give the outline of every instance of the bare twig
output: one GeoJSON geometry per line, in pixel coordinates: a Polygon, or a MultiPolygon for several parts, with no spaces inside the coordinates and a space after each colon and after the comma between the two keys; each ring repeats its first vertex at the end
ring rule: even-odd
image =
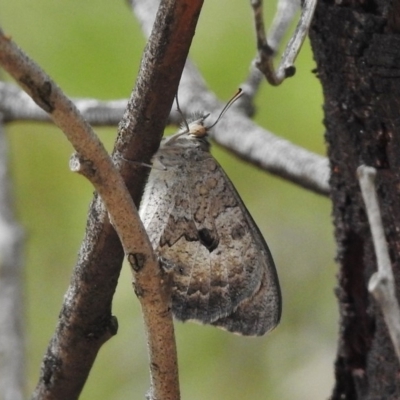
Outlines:
{"type": "MultiPolygon", "coordinates": [[[[136,292],[141,301],[147,328],[150,351],[152,378],[152,397],[159,399],[179,399],[179,387],[177,381],[177,370],[176,353],[173,336],[173,328],[168,298],[163,286],[158,265],[128,192],[124,191],[124,184],[103,147],[95,136],[90,127],[79,115],[73,104],[66,99],[56,85],[18,50],[8,38],[1,34],[0,39],[0,62],[29,92],[37,103],[52,115],[52,119],[65,133],[80,155],[71,161],[72,170],[81,172],[92,181],[106,205],[135,273],[136,283],[136,292]],[[171,386],[171,370],[175,382],[171,386]],[[163,369],[166,364],[170,369],[163,369]]],[[[164,12],[174,12],[175,4],[164,2],[164,12]]],[[[45,388],[38,387],[35,396],[41,396],[40,392],[49,390],[48,384],[45,388]]],[[[163,26],[163,21],[159,20],[159,24],[163,26]]],[[[184,9],[187,4],[179,6],[184,9]]],[[[65,392],[61,397],[66,397],[65,392]]]]}
{"type": "Polygon", "coordinates": [[[279,30],[288,27],[291,19],[294,15],[296,10],[294,7],[287,7],[286,0],[283,1],[283,6],[280,11],[285,11],[277,14],[281,21],[275,20],[275,26],[279,28],[274,35],[274,42],[272,44],[268,42],[264,27],[262,5],[262,0],[251,0],[251,4],[253,8],[257,39],[258,58],[256,64],[271,85],[279,85],[285,78],[293,76],[295,72],[294,62],[300,50],[308,31],[314,12],[318,0],[305,0],[302,9],[301,16],[295,31],[288,44],[283,54],[276,72],[273,64],[273,60],[276,54],[276,41],[282,34],[279,30]]]}
{"type": "MultiPolygon", "coordinates": [[[[263,75],[256,65],[256,59],[251,62],[251,64],[249,69],[249,73],[246,79],[240,86],[247,95],[247,100],[251,106],[251,108],[254,108],[252,104],[253,104],[254,100],[263,81],[263,75]]],[[[250,113],[249,116],[253,116],[250,113]]]]}
{"type": "MultiPolygon", "coordinates": [[[[264,169],[318,193],[326,195],[329,191],[329,165],[327,159],[293,144],[254,124],[249,122],[245,115],[235,115],[229,113],[224,119],[225,124],[219,126],[211,132],[212,137],[219,143],[240,157],[264,169]],[[254,149],[249,154],[248,149],[254,149]],[[248,145],[242,146],[243,141],[248,145]]],[[[219,111],[223,106],[207,88],[197,69],[188,61],[183,74],[179,94],[183,107],[183,111],[188,114],[198,111],[219,111]]],[[[10,122],[14,118],[40,120],[44,117],[44,113],[38,113],[26,99],[7,84],[0,84],[0,110],[4,111],[6,120],[10,122]],[[9,94],[12,100],[6,99],[9,94]]],[[[104,103],[89,99],[76,100],[76,105],[90,123],[97,125],[116,123],[121,111],[120,107],[126,100],[118,100],[104,103]]],[[[133,2],[134,11],[146,34],[150,32],[154,18],[154,14],[158,4],[158,0],[137,0],[133,2]]],[[[252,68],[249,79],[242,85],[245,95],[244,97],[249,103],[244,111],[248,115],[252,113],[251,101],[256,92],[262,75],[257,69],[252,68]]],[[[177,113],[173,112],[169,121],[176,123],[180,122],[181,118],[177,113]]],[[[129,158],[136,159],[142,157],[141,153],[129,158]]]]}
{"type": "Polygon", "coordinates": [[[365,166],[361,165],[357,170],[360,185],[366,209],[374,246],[377,261],[378,269],[371,277],[369,282],[368,289],[372,294],[380,306],[393,344],[398,358],[400,361],[400,309],[395,292],[395,284],[387,243],[385,237],[374,181],[376,176],[376,172],[375,168],[365,166]]]}
{"type": "Polygon", "coordinates": [[[12,206],[11,189],[8,170],[7,144],[0,113],[0,305],[0,392],[3,400],[24,400],[25,374],[25,347],[23,331],[23,287],[22,270],[23,264],[22,255],[23,237],[22,230],[15,220],[12,206]]]}
{"type": "MultiPolygon", "coordinates": [[[[256,125],[243,115],[239,114],[235,116],[230,113],[224,117],[223,129],[217,126],[211,133],[212,137],[219,143],[243,159],[258,166],[262,169],[268,171],[291,181],[299,185],[325,195],[329,192],[328,180],[329,176],[329,167],[327,158],[317,155],[286,140],[256,125]]],[[[50,121],[50,116],[39,108],[27,94],[11,84],[0,83],[0,108],[4,113],[8,122],[28,120],[33,121],[50,121]],[[6,98],[9,93],[11,98],[6,98]]],[[[184,105],[185,113],[189,114],[201,110],[219,110],[223,106],[207,89],[194,66],[188,62],[182,80],[180,90],[180,98],[188,100],[184,105]],[[190,89],[196,87],[195,91],[190,89]]],[[[75,105],[86,120],[93,125],[116,125],[128,100],[123,99],[105,102],[100,102],[93,99],[75,99],[75,105]]],[[[181,123],[181,118],[177,113],[173,112],[169,121],[176,124],[181,123]]],[[[247,94],[248,86],[242,85],[243,90],[247,94]]],[[[262,75],[258,70],[254,70],[255,74],[262,75]]]]}
{"type": "MultiPolygon", "coordinates": [[[[300,1],[296,0],[279,0],[277,6],[277,11],[275,15],[270,29],[268,33],[268,41],[264,33],[264,29],[262,9],[257,10],[255,15],[256,25],[256,32],[259,32],[260,36],[260,40],[267,40],[268,44],[272,51],[272,57],[276,56],[278,50],[281,45],[283,38],[289,27],[297,11],[301,6],[300,1]]],[[[241,86],[251,99],[253,99],[257,92],[263,79],[263,74],[257,66],[258,55],[257,55],[251,64],[249,74],[245,82],[241,86]]]]}
{"type": "Polygon", "coordinates": [[[277,11],[272,22],[271,27],[268,32],[268,43],[275,53],[277,52],[282,42],[284,36],[290,26],[293,19],[297,12],[301,7],[301,0],[278,0],[277,7],[277,11]]]}
{"type": "MultiPolygon", "coordinates": [[[[329,194],[329,177],[330,173],[328,159],[295,145],[290,142],[275,135],[253,123],[245,114],[229,112],[224,118],[210,133],[214,140],[240,157],[262,168],[316,192],[325,195],[329,194]]],[[[218,114],[223,105],[207,87],[196,67],[188,59],[181,79],[179,89],[179,98],[182,110],[187,115],[200,111],[212,112],[218,114]]],[[[149,30],[154,17],[150,13],[157,0],[136,0],[133,4],[133,9],[142,26],[145,33],[149,30]]],[[[179,120],[179,116],[176,112],[171,115],[173,120],[179,120]]]]}
{"type": "MultiPolygon", "coordinates": [[[[49,114],[35,104],[31,97],[14,84],[4,82],[0,82],[0,112],[2,112],[4,117],[4,122],[23,121],[51,121],[49,114]]],[[[92,125],[103,126],[109,125],[116,126],[120,121],[126,108],[128,99],[123,99],[108,101],[101,101],[93,99],[74,99],[73,101],[76,107],[85,120],[92,125]]]]}
{"type": "MultiPolygon", "coordinates": [[[[327,158],[313,153],[271,133],[250,121],[246,116],[251,113],[246,106],[245,115],[239,114],[235,116],[230,113],[225,116],[223,123],[211,132],[211,136],[220,144],[230,150],[239,157],[265,170],[289,180],[301,186],[325,195],[329,192],[328,180],[329,176],[329,167],[327,158]]],[[[10,122],[23,120],[38,121],[50,121],[50,116],[37,106],[29,96],[14,85],[0,82],[0,110],[4,112],[6,121],[10,122]]],[[[181,82],[179,96],[183,103],[184,110],[188,115],[198,110],[220,110],[223,105],[207,89],[197,69],[188,61],[181,82]]],[[[73,102],[84,118],[93,125],[116,125],[128,100],[124,99],[103,102],[92,99],[77,99],[73,102]]],[[[172,112],[169,122],[177,124],[181,122],[181,117],[176,112],[172,112]]],[[[254,86],[241,85],[246,96],[252,97],[254,86]]],[[[254,73],[254,80],[262,74],[255,68],[254,73]]]]}
{"type": "MultiPolygon", "coordinates": [[[[238,156],[262,168],[318,193],[325,195],[329,193],[329,176],[330,172],[328,159],[313,153],[271,133],[258,126],[245,115],[239,112],[231,112],[226,114],[217,126],[211,130],[210,134],[217,143],[230,150],[238,156]]],[[[197,69],[188,61],[180,82],[179,95],[184,113],[189,114],[199,110],[212,111],[218,114],[223,106],[207,88],[197,69]]]]}

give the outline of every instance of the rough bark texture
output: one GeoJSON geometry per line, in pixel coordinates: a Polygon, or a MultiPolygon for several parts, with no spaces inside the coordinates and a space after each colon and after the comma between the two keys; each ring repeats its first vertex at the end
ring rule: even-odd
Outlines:
{"type": "Polygon", "coordinates": [[[336,383],[332,399],[400,399],[400,367],[379,308],[367,290],[369,278],[376,269],[376,262],[371,240],[371,236],[356,175],[356,168],[362,163],[378,169],[376,184],[398,292],[400,287],[400,123],[399,113],[400,97],[400,36],[396,34],[399,17],[397,4],[390,5],[384,1],[378,2],[343,2],[339,5],[326,1],[320,1],[310,33],[319,77],[323,86],[326,136],[331,167],[331,196],[333,203],[333,214],[338,251],[337,258],[340,265],[338,295],[341,316],[337,359],[335,367],[336,383]]]}

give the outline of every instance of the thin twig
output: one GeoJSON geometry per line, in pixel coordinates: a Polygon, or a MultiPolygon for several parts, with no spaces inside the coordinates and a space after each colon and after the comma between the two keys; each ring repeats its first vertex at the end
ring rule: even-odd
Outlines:
{"type": "MultiPolygon", "coordinates": [[[[0,82],[0,110],[3,114],[5,123],[17,121],[42,121],[44,122],[51,121],[49,114],[35,104],[32,98],[14,84],[4,82],[0,82]]],[[[123,99],[107,101],[101,101],[93,99],[72,99],[76,107],[85,120],[93,126],[116,126],[120,121],[126,108],[128,99],[123,99]]]]}
{"type": "MultiPolygon", "coordinates": [[[[282,43],[284,36],[301,5],[299,0],[279,0],[277,6],[277,11],[275,15],[270,29],[267,36],[265,34],[263,30],[264,28],[262,9],[260,8],[255,15],[256,28],[256,32],[261,35],[258,39],[258,44],[261,45],[262,40],[267,41],[269,46],[272,51],[272,58],[277,55],[278,50],[282,43]],[[260,20],[263,23],[259,26],[260,20]]],[[[249,98],[252,100],[258,92],[260,86],[263,81],[263,74],[257,66],[258,54],[251,64],[249,74],[245,82],[241,86],[246,93],[248,93],[249,98]]],[[[253,4],[253,9],[254,11],[255,4],[253,4]]]]}
{"type": "MultiPolygon", "coordinates": [[[[251,100],[255,93],[254,83],[247,81],[241,86],[245,94],[244,115],[240,114],[234,116],[230,113],[224,117],[227,127],[218,127],[211,132],[211,136],[219,143],[241,158],[256,165],[262,169],[289,180],[301,186],[325,195],[329,193],[329,167],[327,158],[320,156],[290,142],[249,121],[247,116],[252,114],[251,100]],[[247,146],[241,146],[244,141],[247,146]]],[[[181,82],[179,96],[183,103],[184,110],[187,115],[200,110],[220,110],[224,104],[218,101],[214,95],[209,92],[195,67],[188,61],[181,82]]],[[[0,82],[0,110],[4,113],[6,122],[29,120],[30,121],[50,121],[50,117],[33,102],[31,98],[14,85],[0,82]]],[[[94,126],[116,125],[119,121],[128,100],[122,99],[103,102],[92,99],[77,99],[73,102],[85,119],[94,126]]],[[[170,116],[169,122],[177,124],[181,122],[181,117],[174,111],[170,116]]],[[[254,81],[258,80],[261,75],[258,69],[254,69],[254,81]]],[[[241,98],[237,105],[241,106],[241,98]]]]}
{"type": "MultiPolygon", "coordinates": [[[[251,112],[246,104],[245,115],[239,114],[235,116],[230,113],[225,116],[221,126],[212,130],[211,135],[218,143],[231,151],[236,155],[266,171],[270,172],[323,195],[329,194],[329,167],[327,158],[313,153],[274,134],[250,121],[247,117],[251,112]]],[[[4,112],[6,121],[50,121],[48,114],[38,107],[29,96],[14,85],[0,82],[0,110],[4,112]]],[[[184,109],[187,115],[200,110],[219,110],[224,105],[209,92],[195,67],[188,60],[180,87],[179,95],[181,100],[185,100],[184,109]]],[[[77,99],[73,102],[84,118],[91,124],[100,126],[117,124],[128,101],[124,99],[103,102],[92,99],[77,99]]],[[[175,112],[171,112],[169,123],[179,124],[182,118],[175,112]]],[[[241,86],[247,97],[249,89],[245,84],[241,86]]],[[[261,76],[259,70],[254,70],[255,74],[261,76]]],[[[238,103],[241,109],[240,99],[238,103]]]]}
{"type": "Polygon", "coordinates": [[[276,53],[281,45],[285,34],[290,26],[293,19],[297,12],[301,7],[301,0],[278,0],[276,13],[272,22],[271,27],[268,32],[268,43],[274,51],[276,53]]]}
{"type": "MultiPolygon", "coordinates": [[[[258,92],[261,86],[261,83],[264,82],[263,75],[256,65],[256,58],[251,62],[248,75],[244,82],[240,86],[246,94],[246,101],[250,104],[246,107],[252,111],[254,110],[253,103],[258,92]]],[[[254,112],[252,113],[248,113],[248,116],[252,116],[254,112]]]]}
{"type": "MultiPolygon", "coordinates": [[[[211,137],[219,144],[233,152],[237,156],[268,171],[318,193],[326,195],[329,193],[329,178],[330,172],[328,159],[295,145],[257,125],[243,113],[230,111],[210,133],[211,137]]],[[[200,110],[207,112],[211,111],[217,115],[223,106],[207,88],[197,69],[188,61],[181,79],[179,90],[179,96],[183,111],[187,115],[200,110]]]]}
{"type": "MultiPolygon", "coordinates": [[[[254,124],[245,114],[230,112],[224,118],[210,133],[211,137],[218,143],[240,157],[266,170],[320,194],[327,195],[329,191],[329,182],[330,171],[328,159],[298,146],[254,124]]],[[[197,68],[188,60],[181,78],[178,95],[184,114],[189,115],[195,112],[203,111],[218,114],[223,107],[224,103],[220,102],[216,97],[207,87],[197,68]]],[[[133,9],[145,33],[149,30],[154,17],[150,12],[158,0],[135,0],[133,4],[133,9]]],[[[180,116],[175,111],[172,115],[172,120],[179,120],[180,116]]]]}
{"type": "MultiPolygon", "coordinates": [[[[245,115],[239,114],[233,117],[232,113],[223,117],[226,124],[222,123],[223,129],[217,126],[211,133],[216,142],[233,152],[237,156],[255,165],[264,170],[289,180],[301,186],[325,195],[329,193],[329,167],[327,158],[311,152],[286,140],[251,122],[245,115]]],[[[29,96],[14,85],[0,82],[0,110],[4,111],[6,121],[50,121],[48,114],[38,107],[29,96]],[[9,92],[11,97],[7,98],[9,92]]],[[[222,103],[209,93],[203,83],[196,84],[198,77],[198,71],[188,63],[180,88],[180,98],[189,101],[183,106],[187,115],[200,110],[218,110],[222,108],[222,103]],[[192,86],[196,86],[196,91],[190,90],[192,86]]],[[[90,124],[99,126],[110,125],[117,125],[128,100],[124,99],[102,102],[92,99],[77,99],[73,102],[82,115],[90,124]]],[[[176,124],[181,123],[181,117],[174,111],[170,116],[169,122],[176,124]]],[[[247,95],[247,87],[243,84],[242,88],[247,95]]],[[[262,75],[259,71],[255,70],[255,74],[262,75]]]]}
{"type": "MultiPolygon", "coordinates": [[[[251,0],[251,4],[253,9],[256,29],[258,56],[256,64],[271,85],[279,85],[285,78],[293,76],[295,73],[294,61],[299,53],[308,31],[315,9],[318,0],[305,0],[303,5],[300,19],[294,33],[284,51],[276,72],[273,63],[276,52],[276,43],[273,43],[273,46],[268,42],[264,27],[262,5],[262,0],[251,0]]],[[[282,14],[278,14],[278,18],[282,18],[282,22],[274,22],[281,28],[288,28],[290,20],[294,15],[296,10],[290,7],[285,7],[284,10],[287,15],[282,14]]]]}
{"type": "Polygon", "coordinates": [[[15,220],[12,204],[11,184],[8,172],[8,152],[6,140],[0,113],[0,306],[0,391],[2,400],[24,400],[25,374],[25,348],[23,324],[24,309],[23,304],[23,234],[22,230],[15,220]]]}
{"type": "Polygon", "coordinates": [[[369,282],[368,289],[372,294],[380,306],[393,344],[398,358],[400,361],[400,309],[395,292],[395,283],[382,221],[375,186],[376,169],[374,168],[361,165],[357,170],[360,185],[366,209],[374,246],[377,261],[378,269],[371,277],[369,282]]]}

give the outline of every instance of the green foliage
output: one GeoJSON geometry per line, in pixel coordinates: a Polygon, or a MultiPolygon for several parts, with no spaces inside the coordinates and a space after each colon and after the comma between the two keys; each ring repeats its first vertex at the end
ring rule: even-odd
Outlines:
{"type": "MultiPolygon", "coordinates": [[[[212,328],[189,323],[176,325],[183,399],[321,399],[329,395],[333,378],[333,364],[336,347],[337,313],[334,295],[335,271],[329,200],[313,194],[243,163],[220,149],[214,148],[215,154],[232,180],[269,243],[276,262],[282,286],[284,305],[281,325],[267,337],[255,339],[243,338],[212,328]]],[[[37,381],[41,359],[54,328],[84,231],[86,214],[93,189],[86,180],[69,172],[68,163],[72,148],[58,129],[45,124],[16,123],[7,127],[18,217],[26,231],[26,307],[29,392],[37,381]]],[[[134,83],[145,41],[134,17],[124,2],[35,0],[14,0],[0,3],[0,22],[7,33],[58,82],[70,96],[108,98],[128,97],[134,83]]],[[[226,0],[217,2],[206,2],[194,40],[191,56],[212,89],[223,99],[228,99],[244,79],[255,50],[252,16],[249,2],[226,0]]],[[[125,265],[112,310],[119,320],[119,332],[101,351],[81,398],[118,400],[127,398],[142,399],[149,385],[146,346],[139,306],[132,289],[129,269],[125,265]]],[[[264,85],[257,99],[258,113],[254,119],[265,128],[313,151],[324,154],[322,115],[322,96],[318,80],[311,71],[315,67],[307,42],[297,62],[297,74],[277,88],[264,85]]],[[[95,129],[110,150],[117,128],[95,129]]],[[[273,6],[268,5],[269,16],[273,14],[273,6]]]]}

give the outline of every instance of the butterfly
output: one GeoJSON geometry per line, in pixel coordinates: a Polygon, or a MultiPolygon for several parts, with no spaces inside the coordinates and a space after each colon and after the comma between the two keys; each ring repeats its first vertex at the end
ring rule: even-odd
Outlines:
{"type": "MultiPolygon", "coordinates": [[[[193,320],[212,325],[243,335],[262,335],[276,326],[279,322],[281,314],[281,293],[276,269],[269,249],[261,233],[229,178],[211,154],[208,132],[214,125],[206,127],[205,121],[209,115],[199,115],[174,135],[163,139],[159,149],[153,158],[153,166],[143,196],[139,212],[145,228],[162,267],[170,277],[172,296],[172,310],[175,318],[182,321],[193,320]]],[[[216,122],[236,98],[236,96],[225,108],[216,122]]]]}

